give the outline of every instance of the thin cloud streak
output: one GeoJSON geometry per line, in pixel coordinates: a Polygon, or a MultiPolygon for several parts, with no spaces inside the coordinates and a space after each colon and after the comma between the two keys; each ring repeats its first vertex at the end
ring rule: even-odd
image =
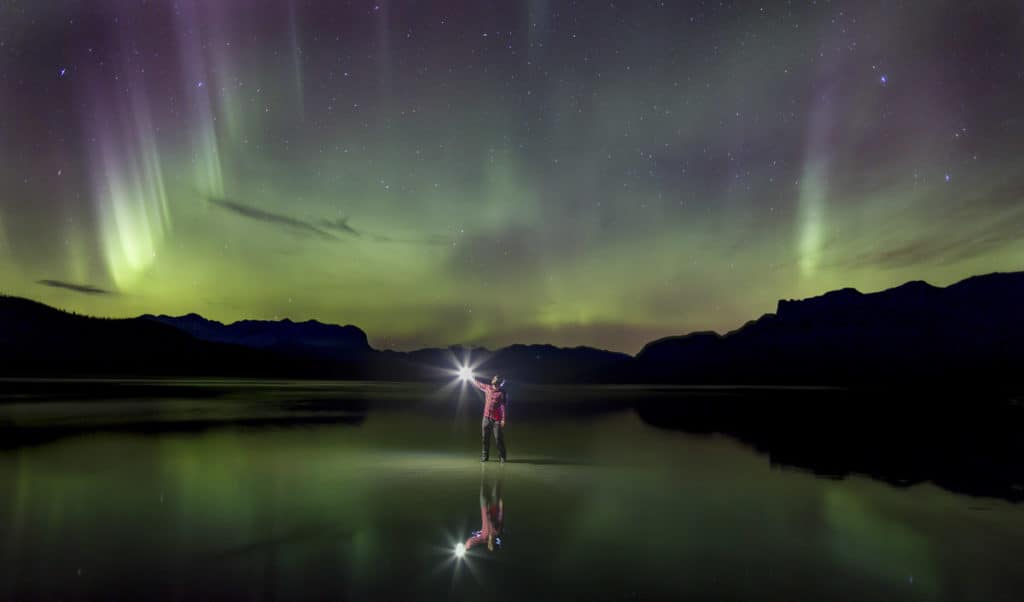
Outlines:
{"type": "Polygon", "coordinates": [[[39,284],[50,287],[63,289],[85,294],[96,295],[111,295],[116,294],[112,291],[87,284],[81,284],[71,283],[63,281],[50,279],[43,279],[36,282],[39,284]]]}
{"type": "Polygon", "coordinates": [[[339,240],[336,236],[308,222],[287,216],[258,209],[244,204],[229,200],[210,198],[210,203],[236,214],[251,219],[283,227],[295,232],[318,237],[322,239],[334,241],[339,240]]]}

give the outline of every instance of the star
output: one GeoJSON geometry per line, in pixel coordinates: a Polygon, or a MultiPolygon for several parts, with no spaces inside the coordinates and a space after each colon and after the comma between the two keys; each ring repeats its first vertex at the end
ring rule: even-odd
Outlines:
{"type": "Polygon", "coordinates": [[[531,2],[534,11],[492,10],[491,3],[277,2],[274,9],[252,11],[252,3],[221,1],[211,15],[179,0],[135,0],[62,11],[20,2],[18,38],[0,32],[0,72],[26,117],[6,122],[0,152],[15,158],[9,179],[0,178],[0,245],[11,259],[0,267],[0,290],[19,289],[21,268],[92,275],[125,294],[69,300],[69,309],[129,315],[145,294],[146,311],[188,310],[234,320],[281,312],[322,320],[355,322],[379,340],[393,335],[397,348],[474,340],[500,345],[552,338],[557,344],[595,344],[635,353],[647,335],[683,334],[690,328],[727,329],[761,313],[774,299],[823,293],[836,283],[876,291],[896,284],[895,265],[911,277],[952,283],[976,268],[995,271],[1012,265],[1011,246],[968,245],[935,261],[926,251],[942,236],[952,245],[1015,213],[1013,192],[1024,185],[1015,163],[1017,107],[1024,103],[1024,70],[999,36],[977,36],[971,23],[999,20],[1007,2],[887,7],[886,11],[825,9],[822,2],[723,10],[730,3],[644,2],[531,2]],[[351,244],[318,234],[335,200],[379,235],[351,244]],[[417,312],[369,311],[384,294],[430,300],[417,312]],[[668,273],[708,293],[693,307],[662,280],[668,273]],[[933,200],[958,206],[976,198],[977,211],[935,216],[933,200]],[[346,295],[322,295],[318,281],[352,283],[346,295]],[[191,286],[177,274],[234,274],[191,286]],[[481,274],[508,274],[487,291],[477,291],[481,274]],[[207,209],[210,199],[229,199],[234,209],[207,209]],[[970,167],[954,189],[950,168],[970,167]],[[759,288],[756,296],[736,294],[745,281],[759,288]],[[888,90],[888,67],[895,68],[900,85],[888,90]],[[669,23],[694,24],[683,37],[669,23]],[[884,210],[891,198],[902,208],[897,215],[884,210]],[[989,187],[991,173],[1007,182],[989,187]],[[779,278],[762,273],[772,263],[779,278]]]}

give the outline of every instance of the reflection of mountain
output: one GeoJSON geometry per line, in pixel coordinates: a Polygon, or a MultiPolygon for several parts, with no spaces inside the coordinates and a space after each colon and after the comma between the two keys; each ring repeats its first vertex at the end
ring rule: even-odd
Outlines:
{"type": "Polygon", "coordinates": [[[125,320],[103,320],[72,315],[23,299],[0,296],[0,342],[5,363],[0,371],[7,374],[209,374],[269,376],[305,376],[407,380],[446,378],[453,358],[468,354],[487,371],[500,371],[519,382],[622,382],[843,384],[903,382],[935,384],[950,381],[1020,386],[1024,373],[1020,368],[1024,347],[1024,272],[974,277],[942,289],[918,281],[870,295],[846,288],[803,301],[780,301],[776,314],[767,314],[726,335],[697,333],[650,342],[636,357],[590,348],[559,348],[548,345],[515,345],[492,351],[481,349],[426,349],[407,353],[372,350],[360,328],[308,322],[243,321],[226,325],[191,314],[182,317],[150,316],[125,320]]]}
{"type": "Polygon", "coordinates": [[[868,475],[902,487],[928,481],[955,492],[1024,501],[1024,408],[1024,403],[999,396],[983,396],[969,390],[963,393],[882,392],[858,393],[839,390],[789,389],[763,390],[725,389],[682,392],[670,399],[652,399],[636,403],[636,411],[649,425],[695,433],[719,432],[731,435],[769,455],[773,464],[804,468],[822,475],[841,477],[854,473],[868,475]]]}

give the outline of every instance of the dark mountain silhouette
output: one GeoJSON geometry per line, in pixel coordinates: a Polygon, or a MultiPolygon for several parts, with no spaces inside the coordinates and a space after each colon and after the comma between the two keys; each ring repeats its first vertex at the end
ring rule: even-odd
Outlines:
{"type": "MultiPolygon", "coordinates": [[[[183,317],[147,316],[130,319],[100,319],[71,314],[25,299],[0,296],[0,376],[230,376],[449,381],[457,362],[469,358],[482,377],[499,371],[515,383],[829,384],[847,387],[838,391],[775,389],[694,388],[666,392],[640,388],[630,393],[629,405],[651,425],[691,432],[719,432],[732,435],[769,455],[773,463],[804,468],[827,475],[867,474],[901,486],[929,480],[954,491],[1024,501],[1024,397],[1024,272],[973,277],[942,289],[918,281],[869,295],[847,288],[800,301],[780,300],[777,310],[724,335],[700,332],[653,341],[634,357],[585,347],[568,349],[545,345],[515,345],[496,350],[458,347],[401,352],[373,350],[358,327],[285,320],[277,322],[246,321],[225,325],[191,314],[183,317]]],[[[570,407],[575,415],[603,403],[560,404],[565,391],[550,389],[543,400],[517,416],[544,415],[543,408],[570,407]]],[[[74,385],[73,397],[79,398],[81,385],[74,385]]]]}
{"type": "Polygon", "coordinates": [[[637,355],[630,379],[661,382],[831,384],[889,383],[898,381],[929,382],[969,381],[1021,385],[1024,348],[1024,271],[972,277],[942,289],[923,282],[914,282],[868,295],[848,288],[800,301],[780,300],[776,313],[765,315],[728,334],[700,333],[662,339],[648,344],[637,355]]]}
{"type": "Polygon", "coordinates": [[[407,352],[384,351],[379,354],[378,365],[386,366],[392,371],[392,375],[412,380],[450,379],[452,372],[458,365],[467,361],[475,367],[479,378],[499,373],[512,381],[534,383],[592,383],[603,382],[607,371],[622,371],[632,359],[630,355],[586,347],[561,348],[550,345],[513,345],[495,350],[478,347],[455,346],[443,349],[430,348],[407,352]]]}
{"type": "Polygon", "coordinates": [[[66,312],[23,298],[0,296],[0,376],[105,376],[128,375],[163,376],[203,375],[216,376],[309,376],[324,375],[355,376],[334,365],[301,362],[282,354],[236,345],[199,340],[177,328],[148,319],[108,319],[88,317],[66,312]]]}
{"type": "Polygon", "coordinates": [[[775,465],[798,467],[838,478],[861,473],[902,487],[929,481],[952,491],[1024,501],[1024,405],[1020,396],[1024,387],[1024,272],[973,277],[942,289],[919,281],[869,295],[847,288],[802,301],[779,301],[777,313],[765,315],[728,334],[698,333],[651,342],[637,355],[627,377],[638,381],[683,383],[832,384],[847,387],[839,390],[750,389],[683,390],[667,403],[664,399],[639,400],[635,409],[650,425],[692,432],[719,432],[732,435],[767,454],[775,465]]]}
{"type": "Polygon", "coordinates": [[[458,347],[407,352],[375,351],[360,328],[309,321],[242,321],[225,325],[194,314],[178,317],[148,315],[127,320],[104,320],[68,314],[22,298],[0,297],[0,343],[4,345],[2,373],[77,374],[212,374],[264,376],[303,376],[397,380],[447,380],[456,360],[470,356],[483,373],[501,372],[516,381],[539,383],[597,382],[707,384],[821,384],[844,385],[953,382],[1020,387],[1024,372],[1024,272],[975,276],[942,289],[917,281],[877,293],[863,294],[851,288],[834,291],[807,300],[780,300],[775,314],[767,314],[726,335],[701,332],[661,339],[648,344],[635,356],[585,347],[561,348],[548,345],[514,345],[496,350],[458,347]]]}
{"type": "Polygon", "coordinates": [[[366,333],[355,326],[326,324],[313,320],[302,322],[294,322],[288,319],[277,321],[244,320],[225,325],[220,322],[209,320],[194,313],[178,317],[145,315],[140,317],[172,326],[204,341],[233,344],[256,349],[272,350],[281,353],[341,360],[361,359],[367,354],[373,351],[368,342],[366,333]]]}
{"type": "Polygon", "coordinates": [[[377,351],[369,346],[365,332],[356,327],[325,324],[314,321],[242,321],[227,325],[192,314],[176,317],[146,315],[129,319],[104,319],[71,314],[30,300],[14,297],[0,297],[0,375],[69,376],[183,376],[187,375],[404,380],[451,380],[456,358],[469,358],[485,370],[499,371],[526,382],[593,382],[599,379],[601,368],[629,361],[631,356],[587,348],[563,349],[547,345],[517,345],[495,351],[478,348],[427,349],[408,353],[377,351]]]}
{"type": "Polygon", "coordinates": [[[172,364],[186,371],[207,375],[214,366],[230,371],[235,360],[251,359],[252,351],[242,348],[230,348],[205,344],[173,328],[147,321],[97,319],[64,312],[29,300],[12,297],[0,297],[0,356],[3,372],[9,375],[50,373],[107,374],[119,372],[134,373],[141,371],[157,374],[162,373],[172,364]]]}

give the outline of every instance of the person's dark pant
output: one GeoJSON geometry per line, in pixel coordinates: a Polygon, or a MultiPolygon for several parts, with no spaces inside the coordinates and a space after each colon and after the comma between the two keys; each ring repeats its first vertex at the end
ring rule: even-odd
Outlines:
{"type": "Polygon", "coordinates": [[[500,460],[505,461],[507,456],[503,434],[503,429],[500,422],[488,417],[484,417],[482,423],[482,446],[481,461],[487,461],[489,458],[489,454],[491,435],[493,431],[497,446],[500,460]]]}

